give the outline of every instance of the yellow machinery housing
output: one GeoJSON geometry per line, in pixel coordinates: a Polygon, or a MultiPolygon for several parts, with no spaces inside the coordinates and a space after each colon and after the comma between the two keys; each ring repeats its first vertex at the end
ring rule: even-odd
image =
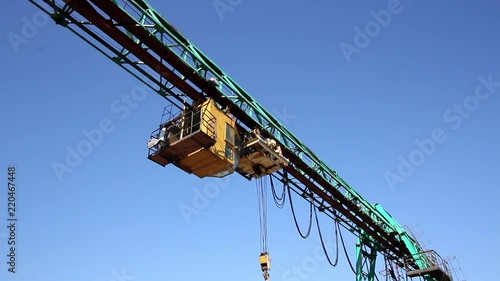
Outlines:
{"type": "Polygon", "coordinates": [[[259,178],[273,173],[279,170],[284,166],[288,165],[289,163],[288,159],[284,158],[280,147],[275,140],[262,137],[258,130],[254,130],[251,134],[248,134],[246,140],[242,145],[240,155],[240,160],[238,166],[238,170],[240,173],[248,175],[254,178],[259,178]]]}
{"type": "Polygon", "coordinates": [[[171,163],[188,173],[193,174],[201,178],[209,176],[218,177],[222,177],[234,172],[238,159],[236,148],[235,120],[220,109],[212,99],[210,99],[192,110],[188,111],[184,111],[177,115],[173,115],[155,131],[154,131],[148,144],[149,150],[149,154],[148,158],[161,165],[165,166],[171,163]]]}

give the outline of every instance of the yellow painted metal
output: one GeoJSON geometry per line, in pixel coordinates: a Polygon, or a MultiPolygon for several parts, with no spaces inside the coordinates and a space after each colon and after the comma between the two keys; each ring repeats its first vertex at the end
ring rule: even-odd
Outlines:
{"type": "Polygon", "coordinates": [[[262,271],[269,271],[271,268],[271,259],[268,253],[262,253],[261,255],[260,253],[259,259],[261,266],[262,271]]]}
{"type": "Polygon", "coordinates": [[[191,153],[179,162],[178,166],[185,171],[196,175],[201,178],[209,176],[223,176],[234,172],[235,164],[238,160],[238,156],[235,149],[236,144],[235,127],[235,119],[221,110],[212,99],[209,99],[201,105],[201,117],[203,120],[201,123],[201,131],[207,132],[214,129],[206,126],[215,126],[215,130],[216,140],[214,145],[208,148],[201,148],[191,153]],[[209,121],[215,119],[215,124],[210,124],[209,121]]]}
{"type": "Polygon", "coordinates": [[[253,130],[253,138],[252,138],[242,145],[242,151],[238,167],[243,172],[250,175],[254,178],[259,178],[273,173],[279,170],[284,166],[289,165],[289,160],[283,157],[281,148],[276,141],[268,138],[263,138],[260,134],[258,130],[253,130]]]}
{"type": "Polygon", "coordinates": [[[282,167],[276,163],[261,151],[256,151],[252,153],[241,158],[238,167],[243,171],[251,175],[255,178],[259,178],[269,174],[271,174],[281,169],[282,167]]]}

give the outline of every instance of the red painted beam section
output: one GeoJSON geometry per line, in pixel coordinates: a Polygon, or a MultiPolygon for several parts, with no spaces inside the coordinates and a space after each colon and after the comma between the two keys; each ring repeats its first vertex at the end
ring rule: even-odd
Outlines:
{"type": "Polygon", "coordinates": [[[174,85],[180,90],[191,97],[194,101],[202,101],[206,98],[202,94],[198,92],[190,85],[183,80],[171,70],[169,69],[146,50],[121,31],[113,24],[111,20],[106,19],[99,14],[86,0],[67,0],[66,3],[72,8],[109,36],[118,43],[133,53],[138,58],[174,85]]]}
{"type": "MultiPolygon", "coordinates": [[[[212,85],[201,76],[193,70],[191,66],[186,63],[155,37],[149,33],[147,29],[139,25],[136,20],[132,18],[110,0],[89,0],[93,3],[109,16],[124,27],[149,48],[171,65],[184,76],[191,81],[205,93],[223,106],[229,105],[232,114],[245,124],[251,128],[261,127],[240,108],[232,103],[212,85]]],[[[190,97],[189,93],[185,93],[190,97]]]]}
{"type": "Polygon", "coordinates": [[[162,42],[149,32],[146,28],[142,26],[134,19],[110,0],[102,1],[104,0],[89,0],[110,17],[130,32],[144,44],[171,65],[184,76],[195,83],[199,88],[206,92],[212,92],[212,94],[217,93],[219,97],[223,97],[217,90],[195,71],[194,71],[192,67],[183,60],[162,42]]]}

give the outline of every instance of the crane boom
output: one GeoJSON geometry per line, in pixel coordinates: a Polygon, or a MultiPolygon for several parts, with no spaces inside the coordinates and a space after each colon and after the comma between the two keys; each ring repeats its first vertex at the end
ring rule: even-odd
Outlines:
{"type": "MultiPolygon", "coordinates": [[[[319,210],[341,222],[343,226],[357,236],[361,244],[381,253],[388,259],[407,270],[409,276],[422,276],[426,281],[453,280],[445,261],[435,262],[441,258],[434,252],[426,252],[414,237],[408,233],[381,205],[368,203],[364,198],[290,131],[276,118],[239,85],[145,1],[140,0],[28,0],[49,15],[56,23],[67,28],[178,108],[189,107],[212,100],[220,107],[228,111],[237,120],[240,130],[251,132],[257,129],[263,138],[273,138],[282,149],[282,156],[290,162],[272,175],[282,181],[292,184],[296,190],[303,192],[319,210]]],[[[367,255],[361,249],[357,252],[360,257],[375,260],[367,255]]]]}

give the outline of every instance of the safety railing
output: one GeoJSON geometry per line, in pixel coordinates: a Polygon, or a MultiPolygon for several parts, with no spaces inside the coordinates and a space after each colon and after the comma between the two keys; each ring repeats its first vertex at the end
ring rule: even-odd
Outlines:
{"type": "Polygon", "coordinates": [[[213,139],[216,140],[216,117],[208,110],[204,110],[204,106],[201,106],[192,110],[178,113],[177,115],[172,114],[172,110],[164,109],[162,120],[166,119],[167,121],[163,123],[155,130],[151,133],[150,140],[158,140],[155,144],[150,146],[148,154],[150,156],[159,152],[163,147],[167,147],[178,141],[179,141],[201,131],[213,139]]]}
{"type": "MultiPolygon", "coordinates": [[[[421,253],[413,255],[410,257],[406,258],[406,265],[414,264],[418,265],[418,270],[412,269],[409,270],[408,273],[414,272],[423,275],[427,274],[432,276],[436,276],[440,275],[448,277],[444,280],[451,280],[452,273],[449,266],[448,262],[433,250],[426,250],[421,253]]],[[[407,266],[407,270],[412,267],[407,266]]]]}

